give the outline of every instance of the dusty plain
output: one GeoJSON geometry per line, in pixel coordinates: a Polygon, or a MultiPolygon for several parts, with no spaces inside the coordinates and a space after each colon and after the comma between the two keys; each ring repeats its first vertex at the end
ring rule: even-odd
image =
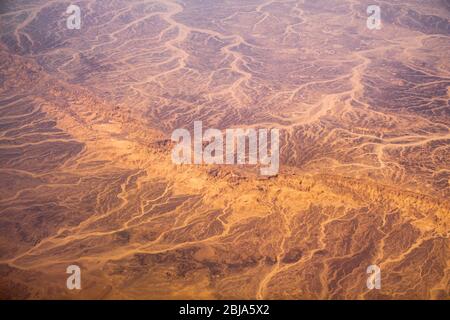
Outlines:
{"type": "Polygon", "coordinates": [[[449,237],[450,227],[450,2],[445,0],[369,1],[344,0],[284,1],[249,0],[117,1],[77,1],[83,15],[80,31],[66,28],[66,0],[1,0],[0,13],[0,299],[448,299],[450,295],[449,237]],[[177,128],[191,128],[200,119],[206,128],[279,128],[282,134],[280,174],[273,178],[261,178],[253,166],[174,165],[171,160],[171,132],[177,128]],[[82,291],[66,289],[66,268],[73,263],[82,269],[82,291]],[[382,30],[368,30],[366,7],[376,1],[382,10],[382,30]],[[367,290],[366,267],[377,264],[382,270],[382,290],[367,290]]]}

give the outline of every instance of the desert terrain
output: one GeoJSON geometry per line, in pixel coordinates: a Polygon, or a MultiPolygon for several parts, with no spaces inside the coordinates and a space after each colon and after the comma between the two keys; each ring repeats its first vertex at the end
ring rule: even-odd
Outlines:
{"type": "Polygon", "coordinates": [[[0,13],[0,299],[448,299],[450,295],[450,43],[450,1],[282,0],[151,0],[75,1],[81,10],[81,28],[70,30],[66,25],[68,1],[59,0],[1,0],[0,13]],[[171,133],[178,128],[191,128],[196,120],[211,128],[279,128],[281,133],[280,168],[278,176],[261,178],[254,166],[198,165],[173,165],[171,133]],[[374,4],[381,7],[382,29],[367,29],[367,6],[374,4]],[[380,266],[382,289],[368,290],[366,268],[371,265],[380,266]],[[82,290],[67,290],[68,265],[80,266],[82,290]]]}

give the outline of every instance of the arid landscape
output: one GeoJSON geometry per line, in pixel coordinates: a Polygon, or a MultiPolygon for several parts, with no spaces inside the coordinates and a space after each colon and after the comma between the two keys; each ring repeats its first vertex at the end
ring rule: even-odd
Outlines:
{"type": "Polygon", "coordinates": [[[148,0],[75,1],[81,10],[81,29],[66,28],[68,0],[1,0],[0,13],[0,299],[450,299],[450,0],[367,1],[363,0],[148,0]],[[263,177],[250,165],[175,165],[171,159],[171,133],[178,128],[192,129],[195,120],[213,128],[278,128],[281,134],[280,169],[278,176],[263,177]],[[68,265],[80,266],[82,290],[69,290],[66,285],[68,265]],[[381,30],[367,28],[367,6],[375,4],[381,8],[381,30]],[[370,264],[381,268],[381,289],[369,290],[366,284],[370,264]]]}

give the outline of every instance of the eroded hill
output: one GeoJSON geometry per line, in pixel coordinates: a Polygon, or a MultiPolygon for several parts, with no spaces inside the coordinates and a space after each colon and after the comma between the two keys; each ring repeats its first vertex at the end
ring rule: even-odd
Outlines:
{"type": "Polygon", "coordinates": [[[29,298],[195,298],[368,299],[391,298],[447,299],[449,295],[450,154],[449,57],[449,9],[446,1],[382,2],[383,29],[374,32],[366,29],[366,1],[81,1],[83,25],[79,31],[65,28],[66,3],[59,1],[6,1],[1,5],[0,86],[0,297],[6,299],[29,298]],[[250,166],[175,166],[171,160],[170,132],[177,128],[190,128],[197,119],[214,128],[251,127],[276,127],[282,130],[281,167],[279,176],[262,180],[250,166]],[[82,268],[82,291],[71,291],[66,288],[66,268],[73,263],[82,268]],[[382,269],[382,290],[368,290],[366,267],[375,264],[382,269]]]}

